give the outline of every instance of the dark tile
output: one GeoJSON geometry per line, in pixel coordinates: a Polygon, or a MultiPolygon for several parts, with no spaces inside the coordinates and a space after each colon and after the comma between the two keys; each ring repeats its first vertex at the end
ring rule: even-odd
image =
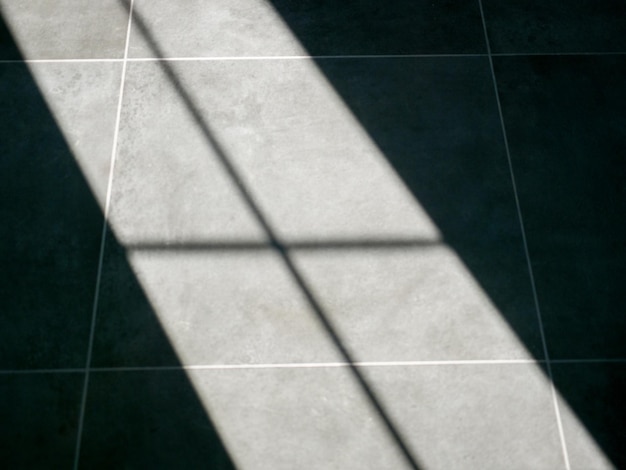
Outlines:
{"type": "MultiPolygon", "coordinates": [[[[327,240],[339,239],[357,245],[363,239],[384,240],[404,237],[431,240],[439,236],[456,254],[437,252],[442,257],[411,255],[416,264],[406,263],[391,276],[385,262],[369,273],[372,284],[380,284],[377,301],[384,305],[404,283],[393,286],[394,276],[412,277],[416,265],[432,273],[419,281],[426,296],[417,302],[419,287],[398,312],[397,328],[404,328],[407,340],[393,352],[380,338],[376,325],[385,318],[384,307],[365,335],[354,344],[351,326],[344,341],[356,347],[358,357],[376,361],[376,351],[387,350],[387,360],[504,358],[519,357],[527,354],[499,323],[502,314],[532,354],[542,357],[538,329],[489,65],[487,57],[452,58],[321,60],[317,63],[335,88],[330,89],[312,61],[251,61],[183,62],[170,70],[179,79],[178,90],[163,71],[163,64],[143,63],[130,68],[122,131],[111,213],[115,231],[141,247],[142,240],[161,240],[162,247],[209,244],[216,234],[232,238],[228,223],[242,214],[239,201],[221,192],[214,149],[200,135],[202,131],[218,136],[228,158],[236,163],[275,231],[289,241],[314,240],[320,250],[327,240]],[[449,296],[453,290],[459,300],[448,312],[453,327],[443,328],[429,311],[449,296]],[[180,89],[190,96],[205,126],[189,118],[190,106],[180,102],[180,89]],[[482,348],[461,317],[483,334],[489,346],[482,348]],[[427,334],[426,324],[437,332],[428,339],[438,347],[429,350],[418,338],[427,334]],[[206,171],[208,186],[191,181],[192,165],[195,177],[214,165],[216,170],[206,171]],[[139,178],[147,190],[130,198],[139,178]],[[432,290],[434,278],[449,289],[432,290]],[[422,329],[409,328],[420,315],[422,329]],[[157,113],[167,102],[169,114],[157,113]],[[375,337],[378,349],[372,349],[370,338],[375,337]],[[461,290],[473,298],[465,303],[461,290]],[[151,189],[155,197],[144,197],[151,189]]],[[[157,314],[184,350],[197,343],[194,363],[212,363],[221,356],[226,361],[311,360],[304,348],[294,356],[295,347],[268,347],[282,328],[282,312],[288,312],[299,333],[310,313],[293,299],[297,299],[270,264],[260,270],[262,257],[248,253],[225,263],[203,253],[203,258],[249,292],[257,292],[258,303],[242,309],[247,296],[239,295],[236,304],[229,296],[230,287],[213,285],[210,272],[187,254],[178,259],[154,257],[145,273],[152,298],[162,298],[157,314]],[[201,344],[184,323],[195,316],[209,336],[244,324],[247,332],[256,319],[241,314],[245,310],[266,319],[253,331],[273,330],[246,341],[246,334],[237,335],[242,347],[219,346],[219,338],[201,344]],[[248,279],[250,269],[273,281],[260,290],[248,279]],[[162,292],[184,289],[188,295],[172,294],[177,301],[165,301],[162,292]],[[193,288],[201,278],[207,279],[203,292],[193,288]],[[222,305],[212,309],[209,299],[222,305]],[[184,306],[193,297],[198,304],[184,306]],[[247,255],[251,266],[242,263],[247,255]]],[[[107,351],[133,346],[140,355],[149,350],[139,344],[152,328],[131,326],[133,311],[150,323],[157,324],[147,303],[145,316],[128,301],[135,296],[119,295],[130,283],[122,282],[120,289],[105,287],[122,277],[105,272],[102,305],[96,336],[96,352],[105,340],[107,351]],[[104,307],[109,292],[121,300],[113,306],[104,307]]],[[[337,316],[350,304],[358,317],[360,298],[344,285],[342,291],[357,302],[325,290],[319,294],[324,302],[338,303],[337,316]]],[[[155,352],[140,357],[118,351],[112,364],[161,364],[155,352]]],[[[352,284],[348,270],[338,277],[352,284]]],[[[299,334],[278,335],[285,339],[297,338],[299,334]]]]}
{"type": "Polygon", "coordinates": [[[81,448],[80,468],[208,468],[219,470],[234,468],[229,456],[184,371],[171,371],[119,372],[94,372],[91,376],[81,448]]]}
{"type": "Polygon", "coordinates": [[[370,61],[317,61],[322,71],[416,200],[437,227],[445,243],[454,250],[474,278],[529,350],[538,357],[542,356],[521,235],[488,60],[483,57],[457,58],[381,59],[370,61]]]}
{"type": "Polygon", "coordinates": [[[157,53],[145,38],[147,30],[164,55],[170,57],[224,56],[262,56],[310,54],[315,55],[478,53],[487,52],[478,3],[474,1],[462,2],[421,0],[389,2],[384,5],[374,1],[348,2],[275,0],[270,2],[221,0],[208,3],[198,1],[188,2],[183,9],[178,4],[162,0],[135,1],[135,27],[131,36],[130,57],[154,57],[157,53]]]}
{"type": "Polygon", "coordinates": [[[491,0],[482,0],[492,53],[546,53],[569,52],[579,53],[584,52],[626,52],[626,4],[620,0],[572,0],[565,2],[558,0],[515,0],[511,1],[491,0]]]}
{"type": "Polygon", "coordinates": [[[459,53],[483,53],[486,48],[478,3],[473,1],[457,2],[442,0],[414,0],[390,2],[384,5],[376,1],[348,2],[317,1],[271,0],[271,3],[294,34],[311,55],[410,54],[459,53]]]}
{"type": "MultiPolygon", "coordinates": [[[[0,164],[0,273],[0,368],[84,367],[92,309],[103,217],[94,195],[76,161],[82,159],[88,165],[110,155],[110,142],[104,142],[112,136],[114,107],[107,108],[111,82],[120,76],[115,73],[100,73],[100,64],[34,64],[30,70],[24,64],[0,64],[0,93],[3,111],[0,144],[2,157],[0,164]],[[69,129],[73,150],[69,147],[60,124],[69,129]],[[35,83],[31,73],[36,73],[39,85],[35,83]],[[48,108],[43,96],[48,100],[53,109],[48,108]]],[[[103,174],[107,173],[108,163],[105,159],[103,174]]]]}
{"type": "Polygon", "coordinates": [[[626,109],[622,105],[626,100],[626,57],[553,56],[495,58],[495,66],[531,259],[551,358],[587,358],[624,357],[626,353],[624,308],[626,295],[623,285],[626,278],[626,136],[626,109]]]}
{"type": "Polygon", "coordinates": [[[83,374],[56,374],[0,375],[0,460],[2,467],[8,469],[39,468],[71,468],[74,458],[79,414],[84,378],[83,374]]]}
{"type": "Polygon", "coordinates": [[[522,268],[522,264],[482,264],[483,271],[501,272],[500,282],[490,284],[491,291],[487,294],[453,250],[444,246],[407,249],[363,250],[343,251],[339,250],[296,253],[298,263],[343,341],[360,361],[518,359],[541,355],[537,324],[532,307],[530,289],[521,289],[508,272],[522,268]],[[527,321],[527,329],[512,330],[511,325],[504,319],[516,319],[521,321],[525,316],[527,321]],[[502,301],[496,308],[489,294],[502,301]],[[526,345],[516,334],[526,339],[526,345]]]}
{"type": "Polygon", "coordinates": [[[95,335],[93,362],[95,367],[129,366],[145,366],[254,363],[333,362],[340,360],[325,332],[316,321],[314,314],[277,255],[272,250],[234,252],[186,252],[150,251],[131,254],[132,267],[127,260],[123,249],[112,242],[106,249],[95,335]]]}
{"type": "Polygon", "coordinates": [[[113,234],[108,231],[104,256],[95,331],[92,363],[93,367],[134,366],[143,365],[176,366],[180,365],[180,361],[160,323],[156,314],[127,259],[125,250],[118,243],[113,234]]]}
{"type": "Polygon", "coordinates": [[[626,394],[626,364],[607,363],[582,364],[553,364],[552,368],[554,381],[561,394],[566,396],[569,407],[575,411],[575,415],[563,413],[563,426],[572,470],[580,470],[602,468],[626,468],[626,451],[624,450],[626,417],[626,409],[623,404],[623,398],[626,394]],[[581,432],[581,422],[586,430],[581,432]]]}
{"type": "Polygon", "coordinates": [[[4,60],[21,60],[22,58],[18,47],[13,36],[10,31],[2,15],[0,13],[0,58],[4,60]]]}
{"type": "Polygon", "coordinates": [[[343,101],[395,171],[430,217],[447,243],[454,245],[489,245],[494,249],[503,244],[521,240],[492,81],[487,57],[464,57],[460,58],[442,58],[334,60],[319,60],[318,65],[343,101]]]}

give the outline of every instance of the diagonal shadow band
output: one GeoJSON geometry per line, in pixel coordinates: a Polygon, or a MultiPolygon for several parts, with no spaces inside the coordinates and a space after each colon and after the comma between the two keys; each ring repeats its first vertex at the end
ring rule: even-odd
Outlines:
{"type": "MultiPolygon", "coordinates": [[[[335,239],[319,241],[306,239],[283,243],[283,247],[287,250],[309,251],[346,250],[385,250],[408,249],[428,249],[440,246],[444,243],[439,240],[405,239],[382,240],[376,239],[335,239]]],[[[197,241],[176,243],[153,241],[130,242],[125,244],[126,250],[139,252],[144,251],[165,251],[188,252],[219,251],[258,251],[274,249],[270,243],[243,240],[239,241],[218,240],[209,242],[197,241]]]]}
{"type": "MultiPolygon", "coordinates": [[[[221,144],[213,134],[209,125],[196,106],[172,68],[165,60],[160,62],[164,74],[182,101],[195,123],[201,131],[207,145],[212,149],[221,165],[255,218],[267,236],[269,245],[279,256],[284,266],[295,282],[339,353],[347,364],[351,364],[350,369],[351,373],[403,456],[409,467],[415,470],[419,469],[418,461],[398,429],[362,373],[353,365],[355,362],[352,354],[345,345],[304,278],[297,268],[290,254],[289,247],[282,243],[260,208],[235,167],[226,154],[221,144]]],[[[143,20],[137,13],[132,11],[132,4],[127,0],[119,0],[123,7],[132,15],[133,23],[142,35],[156,57],[163,58],[164,54],[143,20]]]]}

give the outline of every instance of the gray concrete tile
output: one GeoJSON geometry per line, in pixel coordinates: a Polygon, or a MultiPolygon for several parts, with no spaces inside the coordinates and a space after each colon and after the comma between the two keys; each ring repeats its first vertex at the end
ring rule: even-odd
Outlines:
{"type": "Polygon", "coordinates": [[[535,364],[418,367],[414,368],[368,368],[366,376],[399,424],[400,431],[413,439],[412,443],[425,468],[485,468],[556,469],[564,467],[556,420],[548,381],[540,367],[535,364]]]}
{"type": "Polygon", "coordinates": [[[73,463],[83,382],[84,378],[83,374],[54,374],[4,375],[0,376],[0,422],[0,454],[3,468],[11,469],[24,468],[70,468],[73,463]]]}
{"type": "Polygon", "coordinates": [[[623,78],[626,68],[624,57],[543,57],[498,58],[494,61],[527,237],[550,354],[553,359],[624,357],[626,352],[623,332],[626,325],[622,312],[626,300],[623,284],[626,262],[626,199],[624,195],[626,133],[626,113],[621,105],[626,99],[626,87],[623,78]]]}
{"type": "Polygon", "coordinates": [[[477,2],[465,2],[461,4],[415,0],[395,2],[384,7],[375,2],[364,2],[344,4],[305,1],[299,2],[278,0],[270,1],[213,1],[210,5],[198,0],[187,2],[183,5],[160,0],[137,0],[134,8],[135,26],[131,38],[130,57],[203,57],[228,56],[323,55],[412,54],[427,53],[478,53],[486,50],[480,14],[477,2]]]}
{"type": "Polygon", "coordinates": [[[131,34],[129,49],[129,57],[188,57],[302,55],[306,52],[269,3],[256,0],[245,2],[219,0],[210,3],[194,0],[181,4],[157,0],[155,1],[135,1],[133,15],[133,28],[131,34]]]}
{"type": "Polygon", "coordinates": [[[130,252],[130,267],[122,251],[107,248],[94,348],[94,365],[101,367],[120,366],[143,366],[256,363],[331,362],[341,360],[331,341],[277,255],[269,250],[238,253],[202,252],[130,252]]]}
{"type": "Polygon", "coordinates": [[[482,0],[491,48],[493,53],[579,53],[626,52],[626,7],[623,2],[612,0],[572,0],[565,3],[557,0],[517,0],[504,2],[497,0],[482,0]]]}
{"type": "MultiPolygon", "coordinates": [[[[193,364],[328,362],[344,360],[280,257],[269,249],[222,252],[194,250],[129,251],[130,265],[123,249],[109,245],[105,258],[94,349],[94,365],[100,367],[193,364]]],[[[511,302],[504,318],[456,255],[445,247],[410,250],[341,252],[337,250],[295,254],[297,265],[340,341],[360,361],[464,360],[525,358],[541,355],[536,317],[527,295],[518,293],[503,279],[501,284],[511,302]],[[512,317],[528,324],[529,334],[521,340],[506,320],[512,317]]]]}
{"type": "Polygon", "coordinates": [[[502,313],[455,252],[446,246],[404,249],[298,252],[295,256],[312,289],[339,333],[359,361],[463,360],[528,358],[542,355],[537,319],[528,291],[517,292],[503,269],[500,290],[508,290],[506,296],[509,302],[502,313]],[[526,322],[528,330],[521,340],[507,321],[510,317],[519,323],[526,322]]]}
{"type": "MultiPolygon", "coordinates": [[[[356,77],[349,103],[359,102],[357,120],[324,79],[312,61],[155,63],[136,63],[129,66],[111,211],[112,226],[121,244],[132,250],[152,249],[189,252],[171,265],[188,263],[205,250],[209,258],[221,250],[242,248],[264,241],[264,235],[228,174],[220,169],[220,154],[233,165],[271,229],[286,243],[322,250],[328,245],[390,244],[403,240],[426,246],[441,243],[441,233],[428,215],[434,215],[461,256],[460,260],[450,253],[424,261],[428,273],[441,280],[438,263],[445,264],[445,287],[429,293],[418,310],[426,312],[448,297],[472,292],[473,300],[466,305],[460,299],[448,321],[465,317],[456,331],[470,341],[459,345],[452,334],[445,342],[438,336],[427,343],[434,349],[413,346],[424,330],[394,349],[379,340],[371,351],[358,346],[361,333],[352,330],[344,340],[365,357],[377,359],[378,351],[390,359],[497,358],[527,357],[524,347],[540,357],[538,332],[509,176],[501,140],[488,134],[500,131],[491,88],[472,86],[480,78],[490,80],[485,60],[386,60],[384,68],[372,60],[333,61],[331,77],[347,88],[349,77],[356,77]],[[468,337],[467,332],[480,330],[476,323],[467,330],[476,311],[484,320],[486,346],[468,337]],[[483,169],[479,186],[460,170],[443,170],[442,157],[474,172],[483,169]],[[372,113],[381,91],[389,91],[375,121],[372,113]],[[402,105],[412,96],[424,101],[414,108],[402,105]],[[498,314],[502,314],[525,346],[516,340],[498,314]],[[414,198],[424,196],[429,213],[414,198]],[[434,98],[424,98],[422,92],[429,86],[434,98]],[[400,178],[388,161],[402,170],[400,178]],[[413,160],[408,169],[400,165],[407,160],[413,160]],[[219,142],[220,152],[211,140],[219,142]]],[[[353,294],[340,296],[320,290],[321,300],[330,302],[335,316],[345,309],[358,310],[363,299],[353,294]]],[[[442,332],[431,314],[418,319],[410,302],[395,314],[402,318],[387,334],[423,321],[442,332]]],[[[384,270],[395,263],[392,258],[370,272],[371,283],[381,283],[380,304],[395,296],[393,280],[385,280],[384,270]]],[[[414,278],[408,265],[395,272],[408,285],[414,278]]],[[[338,279],[353,285],[340,262],[333,266],[338,279]]],[[[383,314],[378,312],[374,323],[361,324],[372,335],[383,314]]],[[[157,282],[159,294],[165,292],[165,278],[157,282]]],[[[281,289],[288,299],[298,294],[281,289]]],[[[241,254],[254,262],[253,252],[241,254]]],[[[418,291],[430,290],[428,280],[418,291]]]]}
{"type": "MultiPolygon", "coordinates": [[[[126,10],[118,0],[94,1],[60,0],[49,2],[45,0],[33,0],[25,3],[12,0],[1,0],[0,5],[3,17],[21,54],[22,59],[81,59],[122,58],[124,54],[128,15],[126,10]]],[[[4,45],[0,46],[0,59],[18,59],[15,49],[4,45]]]]}
{"type": "MultiPolygon", "coordinates": [[[[322,60],[317,62],[324,74],[378,150],[415,202],[415,206],[425,213],[437,236],[417,232],[412,236],[426,240],[441,240],[455,252],[493,304],[530,351],[541,359],[536,320],[532,311],[532,295],[521,233],[488,61],[484,57],[466,58],[441,58],[354,60],[350,61],[322,60]]],[[[395,218],[412,224],[415,230],[426,228],[426,224],[399,214],[395,218]]],[[[375,198],[382,185],[378,182],[368,186],[370,197],[375,198]]],[[[393,244],[393,237],[382,233],[377,239],[393,244]]],[[[365,181],[366,177],[355,171],[353,175],[365,181]]],[[[374,221],[380,216],[376,213],[369,219],[374,221]]]]}
{"type": "MultiPolygon", "coordinates": [[[[359,96],[373,107],[379,102],[379,92],[394,88],[379,125],[377,137],[396,138],[404,153],[390,148],[391,157],[383,153],[310,61],[244,62],[239,61],[163,64],[149,63],[131,64],[120,142],[119,172],[115,182],[112,221],[121,240],[183,236],[199,242],[208,237],[227,236],[230,229],[241,238],[261,236],[253,232],[253,222],[239,222],[237,217],[247,217],[245,207],[216,180],[222,176],[206,133],[217,139],[274,230],[284,239],[380,239],[397,238],[438,239],[439,232],[390,165],[387,158],[408,156],[416,165],[428,165],[442,155],[460,159],[471,158],[474,166],[484,162],[486,187],[495,206],[484,210],[494,215],[505,214],[491,224],[519,237],[511,190],[499,138],[487,137],[485,133],[499,129],[491,88],[474,89],[477,78],[488,78],[486,62],[463,61],[460,65],[448,62],[390,61],[383,64],[361,60],[338,62],[338,73],[355,75],[353,86],[366,82],[359,96]],[[191,113],[159,69],[169,66],[195,108],[191,113]],[[428,88],[430,93],[441,92],[434,101],[406,111],[408,96],[420,95],[428,88]],[[375,95],[366,94],[373,80],[368,73],[383,82],[375,95]],[[412,120],[414,112],[423,113],[424,130],[412,120]],[[134,184],[139,171],[143,176],[134,189],[123,178],[134,184]],[[201,126],[191,115],[194,111],[204,120],[201,126]],[[126,192],[126,203],[116,201],[126,192]],[[149,223],[152,233],[142,235],[149,223]],[[171,235],[159,227],[166,224],[171,235]]],[[[485,240],[483,213],[468,212],[461,207],[466,220],[473,213],[480,224],[476,238],[485,240]]],[[[448,211],[453,228],[466,234],[468,220],[459,221],[448,211]]],[[[450,182],[450,188],[478,188],[463,177],[450,182]]]]}
{"type": "MultiPolygon", "coordinates": [[[[265,239],[263,232],[240,196],[236,186],[221,166],[210,140],[213,131],[200,125],[158,63],[133,63],[128,66],[111,205],[111,224],[119,241],[124,244],[145,245],[149,243],[231,241],[260,241],[265,239]]],[[[186,87],[185,92],[198,92],[212,95],[221,93],[208,86],[201,80],[193,82],[194,88],[186,87]]],[[[207,112],[212,104],[192,94],[194,106],[203,106],[208,122],[213,124],[213,116],[207,112]]],[[[203,64],[190,64],[193,70],[203,64]]]]}
{"type": "Polygon", "coordinates": [[[0,141],[2,156],[0,175],[0,217],[3,222],[0,227],[0,304],[0,363],[2,368],[78,367],[84,366],[89,332],[103,219],[101,208],[108,172],[120,74],[119,64],[31,64],[28,68],[22,64],[0,64],[2,98],[4,113],[0,141]]]}
{"type": "MultiPolygon", "coordinates": [[[[529,365],[499,366],[387,367],[362,369],[379,401],[390,416],[398,433],[414,455],[420,468],[481,468],[490,469],[513,468],[562,468],[563,464],[548,384],[539,368],[529,365]]],[[[190,375],[201,399],[217,428],[237,467],[262,469],[313,468],[410,468],[403,459],[396,442],[347,369],[343,368],[192,371],[190,375]]]]}
{"type": "Polygon", "coordinates": [[[626,366],[622,363],[590,363],[566,364],[553,364],[552,369],[555,384],[562,396],[560,403],[563,419],[563,426],[572,470],[603,469],[623,468],[626,463],[626,455],[623,450],[625,414],[623,403],[623,397],[626,392],[626,366]]]}
{"type": "Polygon", "coordinates": [[[122,64],[116,63],[50,63],[46,64],[29,64],[29,71],[33,77],[51,115],[63,136],[75,161],[100,208],[104,212],[110,170],[111,156],[120,88],[122,64]]]}
{"type": "Polygon", "coordinates": [[[209,468],[218,470],[233,469],[233,465],[210,418],[206,413],[183,371],[152,371],[148,372],[95,372],[90,375],[89,397],[87,402],[79,468],[209,468]]]}
{"type": "MultiPolygon", "coordinates": [[[[456,57],[452,58],[419,58],[356,60],[318,60],[317,64],[325,77],[378,149],[378,155],[397,176],[417,204],[424,209],[442,237],[459,252],[466,251],[468,259],[480,244],[494,249],[505,246],[516,252],[515,244],[521,241],[520,225],[517,219],[514,198],[488,59],[484,57],[456,57]]],[[[349,154],[361,160],[363,152],[353,145],[349,154]]],[[[368,187],[372,195],[377,193],[381,185],[377,182],[368,187]]]]}
{"type": "Polygon", "coordinates": [[[333,469],[348,468],[406,468],[405,463],[386,430],[381,424],[347,369],[325,368],[321,369],[286,369],[198,371],[190,372],[190,377],[202,402],[218,428],[237,468],[278,469],[300,468],[304,469],[323,468],[333,469]]]}

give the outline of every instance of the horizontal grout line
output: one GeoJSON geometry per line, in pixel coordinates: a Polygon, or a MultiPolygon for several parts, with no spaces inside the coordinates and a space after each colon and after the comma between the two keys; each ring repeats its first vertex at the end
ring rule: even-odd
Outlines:
{"type": "MultiPolygon", "coordinates": [[[[463,53],[455,54],[394,54],[362,55],[322,55],[316,56],[302,55],[280,56],[225,56],[203,57],[177,57],[153,58],[149,57],[137,58],[128,58],[127,62],[173,62],[236,61],[283,60],[305,60],[362,59],[441,58],[489,57],[487,53],[463,53]]],[[[124,58],[92,58],[89,59],[0,59],[0,64],[33,63],[92,63],[123,62],[124,58]]],[[[626,55],[626,52],[532,52],[508,53],[492,53],[492,57],[546,56],[601,56],[626,55]]]]}
{"type": "Polygon", "coordinates": [[[97,58],[95,59],[25,59],[17,60],[19,59],[4,60],[0,59],[0,64],[32,63],[109,63],[113,62],[115,63],[119,62],[120,63],[124,61],[123,57],[118,59],[112,58],[97,58]]]}
{"type": "Polygon", "coordinates": [[[513,57],[522,56],[590,56],[594,55],[601,56],[622,55],[626,55],[626,52],[523,52],[519,53],[492,53],[491,56],[494,57],[505,57],[509,56],[513,57]]]}
{"type": "Polygon", "coordinates": [[[445,244],[442,240],[414,239],[391,239],[387,240],[367,239],[359,240],[307,240],[291,242],[285,242],[277,246],[269,242],[245,241],[185,242],[143,242],[123,244],[128,251],[172,251],[185,252],[208,251],[258,251],[276,249],[312,251],[325,250],[345,250],[419,248],[427,248],[441,246],[445,244]]]}
{"type": "Polygon", "coordinates": [[[0,375],[17,375],[40,374],[46,374],[65,373],[63,374],[72,373],[85,373],[87,369],[83,368],[59,368],[55,369],[29,369],[7,370],[0,370],[0,375]]]}
{"type": "Polygon", "coordinates": [[[550,362],[552,364],[578,364],[599,363],[626,363],[626,359],[622,358],[613,358],[615,359],[607,358],[601,358],[597,359],[551,359],[550,362]]]}
{"type": "MultiPolygon", "coordinates": [[[[293,363],[237,364],[229,364],[174,366],[101,367],[93,367],[88,370],[93,373],[102,372],[131,372],[154,371],[182,371],[205,370],[236,370],[259,369],[291,369],[324,368],[371,367],[391,367],[450,366],[491,365],[540,364],[546,363],[546,360],[525,359],[503,359],[501,360],[441,360],[419,361],[367,361],[351,363],[345,362],[293,363]]],[[[85,373],[88,369],[80,368],[58,368],[56,369],[5,370],[0,370],[0,375],[52,374],[57,373],[85,373]]],[[[626,358],[606,359],[565,359],[551,360],[550,364],[597,364],[626,363],[626,358]]]]}
{"type": "Polygon", "coordinates": [[[357,362],[353,363],[343,362],[299,363],[244,364],[206,365],[196,365],[172,367],[163,368],[159,367],[145,367],[105,368],[92,369],[92,372],[136,371],[165,370],[229,370],[252,369],[296,369],[321,368],[375,367],[421,366],[469,365],[517,364],[528,364],[542,362],[529,359],[521,359],[519,360],[479,360],[457,361],[409,361],[357,362]]]}
{"type": "Polygon", "coordinates": [[[351,59],[376,59],[413,58],[435,58],[439,57],[443,58],[466,57],[486,57],[486,54],[391,54],[337,55],[313,55],[267,56],[226,56],[204,57],[187,57],[173,58],[169,57],[149,58],[151,57],[129,59],[129,61],[141,62],[148,61],[244,61],[267,60],[304,60],[351,59]]]}

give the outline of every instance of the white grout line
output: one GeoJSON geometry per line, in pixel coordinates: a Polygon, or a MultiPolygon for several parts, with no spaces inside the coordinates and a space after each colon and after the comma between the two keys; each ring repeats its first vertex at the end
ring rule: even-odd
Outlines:
{"type": "Polygon", "coordinates": [[[235,56],[163,57],[116,58],[107,58],[99,59],[95,58],[87,59],[42,59],[0,60],[0,63],[66,63],[89,62],[163,62],[190,61],[246,61],[269,60],[298,60],[351,59],[372,59],[381,58],[385,59],[394,58],[427,58],[431,57],[435,58],[439,57],[443,58],[466,57],[485,57],[487,54],[467,54],[462,53],[458,54],[386,54],[377,55],[373,54],[367,55],[322,55],[318,56],[304,55],[249,56],[235,56]]]}
{"type": "Polygon", "coordinates": [[[114,58],[93,58],[91,59],[33,59],[11,60],[0,60],[0,64],[32,63],[97,63],[124,62],[123,58],[116,59],[114,58]]]}
{"type": "Polygon", "coordinates": [[[322,55],[318,56],[302,55],[267,56],[223,56],[201,57],[175,57],[155,58],[151,57],[129,58],[97,58],[75,59],[44,59],[0,60],[0,64],[33,63],[86,63],[93,62],[97,63],[118,62],[181,62],[196,61],[200,62],[207,61],[247,61],[270,60],[312,60],[349,59],[378,59],[427,58],[453,58],[476,57],[512,57],[535,56],[615,56],[626,55],[626,52],[532,52],[506,53],[478,53],[420,54],[340,55],[322,55]]]}
{"type": "MultiPolygon", "coordinates": [[[[362,361],[353,363],[343,362],[282,363],[217,364],[199,365],[159,366],[136,366],[102,367],[89,368],[89,372],[120,372],[184,370],[225,370],[248,369],[276,369],[287,368],[291,369],[306,368],[374,367],[407,367],[450,366],[497,365],[538,364],[546,364],[546,360],[526,359],[497,359],[493,360],[438,360],[416,361],[362,361]]],[[[59,374],[84,373],[85,368],[57,368],[55,369],[44,369],[0,370],[0,375],[59,374]]],[[[597,359],[561,359],[551,360],[550,364],[567,364],[571,365],[586,364],[626,364],[626,358],[599,358],[597,359]]]]}
{"type": "Polygon", "coordinates": [[[482,4],[482,0],[479,0],[479,4],[491,73],[504,143],[517,212],[522,235],[522,239],[533,296],[534,303],[538,321],[541,340],[545,359],[546,371],[550,383],[552,398],[565,467],[566,470],[570,470],[570,466],[567,447],[560,413],[557,394],[552,372],[543,323],[530,257],[521,210],[508,141],[497,84],[486,23],[482,4]]]}
{"type": "Polygon", "coordinates": [[[249,369],[296,369],[366,367],[391,367],[434,366],[451,366],[484,365],[534,364],[538,362],[531,359],[521,359],[519,360],[477,360],[455,361],[368,361],[351,363],[347,362],[292,363],[245,364],[226,364],[204,365],[196,365],[161,367],[135,367],[103,368],[91,369],[95,372],[124,372],[158,370],[226,370],[249,369]]]}
{"type": "Polygon", "coordinates": [[[103,224],[102,228],[99,259],[98,264],[96,282],[92,312],[86,361],[84,383],[81,402],[74,460],[74,470],[78,469],[87,398],[90,374],[97,313],[103,264],[111,196],[120,123],[126,70],[134,0],[131,0],[130,3],[125,46],[116,116],[112,146],[110,161],[110,167],[108,181],[103,224]]]}
{"type": "Polygon", "coordinates": [[[322,55],[318,56],[304,55],[270,56],[225,56],[203,57],[153,58],[149,57],[128,59],[133,62],[150,61],[243,61],[266,60],[301,60],[350,59],[380,59],[411,58],[424,58],[473,57],[483,57],[487,55],[483,54],[391,54],[369,55],[322,55]]]}

